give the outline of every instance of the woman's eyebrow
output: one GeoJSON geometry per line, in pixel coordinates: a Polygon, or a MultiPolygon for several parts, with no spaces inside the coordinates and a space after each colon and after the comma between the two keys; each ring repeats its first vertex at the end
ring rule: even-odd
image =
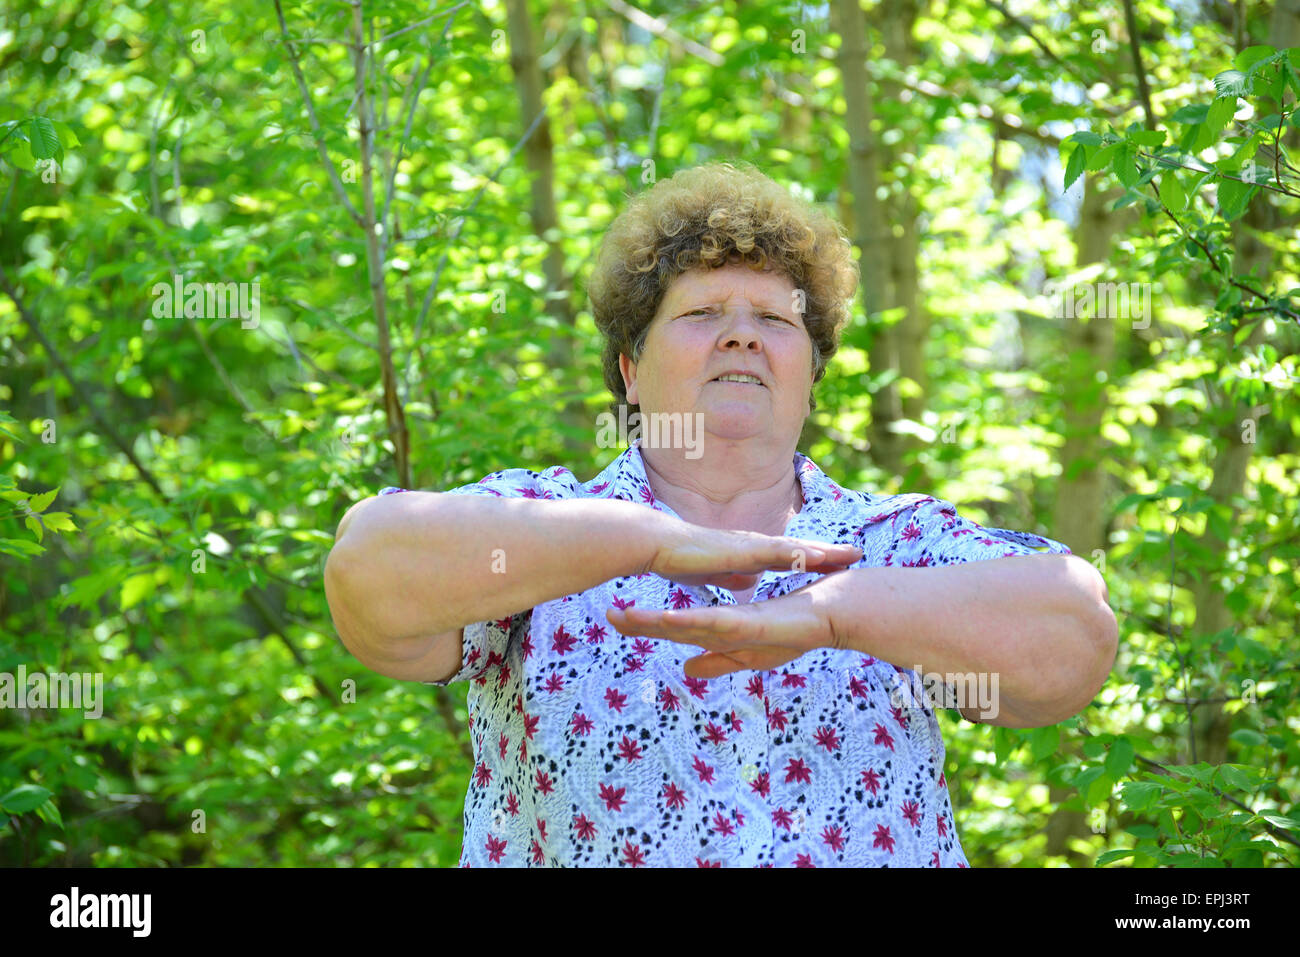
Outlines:
{"type": "MultiPolygon", "coordinates": [[[[673,313],[682,310],[689,311],[704,308],[719,308],[724,304],[720,301],[699,302],[692,299],[673,308],[673,313]]],[[[780,313],[784,315],[790,314],[790,310],[786,310],[779,306],[770,305],[765,300],[754,304],[756,309],[763,311],[768,311],[780,313]]]]}

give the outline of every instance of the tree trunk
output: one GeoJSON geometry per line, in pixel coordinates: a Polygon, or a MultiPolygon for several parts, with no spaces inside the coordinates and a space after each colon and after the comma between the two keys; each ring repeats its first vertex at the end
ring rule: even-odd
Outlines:
{"type": "MultiPolygon", "coordinates": [[[[901,188],[887,199],[888,223],[902,231],[893,236],[893,254],[890,266],[896,305],[906,310],[895,329],[900,376],[911,380],[915,387],[900,391],[901,412],[904,418],[920,423],[929,388],[924,352],[931,321],[922,304],[918,270],[919,246],[918,205],[910,187],[910,176],[897,183],[901,188]]],[[[921,0],[886,0],[882,5],[881,27],[886,56],[904,70],[917,62],[919,53],[914,31],[921,0]]],[[[915,168],[915,162],[906,162],[903,154],[915,151],[917,146],[905,136],[897,145],[884,147],[884,169],[915,168]]],[[[893,81],[881,81],[881,102],[899,102],[905,88],[893,81]]],[[[914,436],[903,436],[904,449],[915,444],[914,436]]],[[[906,487],[914,487],[914,480],[907,480],[906,487]]]]}
{"type": "MultiPolygon", "coordinates": [[[[1074,553],[1090,561],[1106,545],[1104,512],[1105,474],[1100,466],[1104,455],[1101,426],[1107,403],[1105,384],[1097,380],[1097,372],[1114,370],[1115,316],[1066,316],[1061,318],[1068,367],[1060,383],[1065,425],[1065,441],[1060,453],[1062,472],[1057,490],[1052,529],[1054,538],[1066,544],[1074,553]]],[[[1121,192],[1117,189],[1102,191],[1087,175],[1083,177],[1084,195],[1075,237],[1077,268],[1108,259],[1111,243],[1121,224],[1108,208],[1121,192]]],[[[1090,832],[1085,813],[1063,808],[1075,789],[1051,784],[1048,798],[1056,809],[1047,820],[1045,854],[1066,857],[1075,863],[1083,864],[1086,857],[1071,847],[1071,838],[1083,838],[1090,832]]]]}
{"type": "MultiPolygon", "coordinates": [[[[548,366],[559,381],[576,382],[574,339],[575,315],[571,299],[571,285],[565,270],[565,255],[555,201],[553,146],[548,115],[525,144],[524,153],[532,177],[530,214],[533,231],[548,245],[543,266],[547,289],[543,314],[554,317],[561,327],[552,335],[547,352],[548,366]]],[[[526,0],[506,0],[511,48],[510,59],[520,106],[522,128],[527,129],[543,109],[542,95],[544,80],[535,47],[533,23],[526,0]]],[[[578,394],[563,398],[560,413],[566,450],[573,456],[585,454],[591,442],[582,443],[578,436],[592,428],[578,394]]]]}
{"type": "MultiPolygon", "coordinates": [[[[898,337],[894,327],[882,324],[877,313],[896,304],[892,264],[893,240],[886,219],[887,213],[877,195],[883,151],[871,126],[875,115],[871,86],[864,66],[867,54],[867,27],[859,0],[831,0],[832,29],[840,36],[839,64],[844,89],[846,109],[845,124],[850,136],[850,157],[847,171],[852,200],[852,226],[854,241],[861,253],[860,265],[863,305],[872,340],[869,350],[870,373],[874,378],[887,370],[899,370],[898,337]]],[[[901,436],[892,428],[903,415],[898,390],[893,383],[876,388],[872,396],[872,421],[869,434],[874,462],[889,474],[898,475],[901,465],[901,436]]]]}

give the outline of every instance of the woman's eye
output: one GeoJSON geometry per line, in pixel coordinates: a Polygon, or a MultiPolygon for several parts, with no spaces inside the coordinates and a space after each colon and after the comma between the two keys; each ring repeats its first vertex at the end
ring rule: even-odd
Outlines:
{"type": "Polygon", "coordinates": [[[773,319],[784,322],[790,322],[785,317],[773,314],[769,314],[766,318],[773,319]]]}

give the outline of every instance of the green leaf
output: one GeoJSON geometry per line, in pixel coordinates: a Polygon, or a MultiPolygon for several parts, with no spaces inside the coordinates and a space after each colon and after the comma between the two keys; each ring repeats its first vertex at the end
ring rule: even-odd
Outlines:
{"type": "Polygon", "coordinates": [[[1068,159],[1064,177],[1064,189],[1068,190],[1085,170],[1086,150],[1083,145],[1078,145],[1068,159]]]}
{"type": "Polygon", "coordinates": [[[61,487],[60,486],[48,491],[34,496],[30,499],[28,504],[32,511],[39,513],[44,511],[53,501],[61,487]]]}
{"type": "Polygon", "coordinates": [[[1030,736],[1031,757],[1035,761],[1039,761],[1059,751],[1060,735],[1060,729],[1055,725],[1032,729],[1030,736]]]}
{"type": "Polygon", "coordinates": [[[1249,72],[1258,63],[1274,55],[1275,51],[1273,47],[1264,45],[1255,45],[1246,48],[1239,53],[1234,60],[1234,65],[1238,71],[1249,72]]]}
{"type": "Polygon", "coordinates": [[[1248,94],[1246,83],[1247,78],[1246,74],[1238,70],[1228,70],[1217,74],[1213,79],[1218,97],[1223,98],[1230,97],[1234,99],[1248,94]]]}
{"type": "Polygon", "coordinates": [[[1166,132],[1158,130],[1143,130],[1132,133],[1129,137],[1129,140],[1142,146],[1157,148],[1164,145],[1167,136],[1166,132]]]}
{"type": "Polygon", "coordinates": [[[69,513],[63,512],[54,512],[52,513],[45,513],[42,517],[46,527],[51,530],[56,531],[76,531],[77,527],[70,518],[69,513]]]}
{"type": "Polygon", "coordinates": [[[122,610],[126,610],[143,600],[154,591],[154,575],[151,571],[131,576],[123,582],[120,593],[120,602],[122,610]]]}
{"type": "Polygon", "coordinates": [[[1087,757],[1094,760],[1099,758],[1106,753],[1106,742],[1099,736],[1093,735],[1086,738],[1082,746],[1083,753],[1087,757]]]}
{"type": "Polygon", "coordinates": [[[36,814],[44,821],[54,824],[61,829],[65,829],[62,820],[61,815],[52,799],[46,801],[36,809],[36,814]]]}
{"type": "Polygon", "coordinates": [[[1210,134],[1217,135],[1226,125],[1235,113],[1237,108],[1237,100],[1235,96],[1219,98],[1210,105],[1204,127],[1210,134]]]}
{"type": "Polygon", "coordinates": [[[1104,866],[1115,861],[1134,856],[1138,851],[1134,848],[1118,849],[1107,851],[1100,855],[1096,861],[1096,867],[1104,866]]]}
{"type": "Polygon", "coordinates": [[[1277,815],[1271,813],[1259,812],[1258,817],[1267,821],[1277,827],[1293,831],[1300,831],[1300,819],[1293,817],[1277,815]]]}
{"type": "Polygon", "coordinates": [[[1209,108],[1209,104],[1192,104],[1181,108],[1171,117],[1172,121],[1184,124],[1198,124],[1205,121],[1209,108]]]}
{"type": "Polygon", "coordinates": [[[1120,737],[1113,743],[1105,760],[1105,768],[1108,775],[1112,778],[1117,779],[1127,774],[1134,763],[1135,749],[1132,743],[1126,737],[1120,737]]]}
{"type": "Polygon", "coordinates": [[[19,814],[34,810],[45,802],[53,793],[47,789],[34,784],[24,784],[13,789],[7,794],[0,798],[0,808],[11,814],[19,814]]]}
{"type": "Polygon", "coordinates": [[[1104,768],[1100,766],[1094,766],[1083,769],[1076,777],[1073,784],[1080,792],[1084,792],[1090,785],[1104,774],[1104,768]]]}
{"type": "Polygon", "coordinates": [[[7,152],[7,160],[17,168],[30,171],[35,169],[37,160],[32,153],[30,142],[24,139],[7,152]]]}
{"type": "Polygon", "coordinates": [[[1001,726],[994,726],[994,750],[998,765],[1005,764],[1011,754],[1016,748],[1018,743],[1010,730],[1001,726]]]}
{"type": "Polygon", "coordinates": [[[1218,773],[1221,780],[1229,786],[1244,791],[1253,791],[1256,787],[1247,774],[1240,769],[1231,765],[1221,765],[1218,773]]]}
{"type": "Polygon", "coordinates": [[[53,124],[49,119],[42,117],[33,117],[29,122],[31,149],[33,157],[37,160],[41,160],[58,157],[62,151],[57,133],[53,124]]]}
{"type": "Polygon", "coordinates": [[[1159,836],[1159,830],[1152,825],[1144,823],[1139,823],[1123,828],[1125,832],[1132,834],[1140,839],[1151,840],[1156,840],[1159,836]]]}
{"type": "Polygon", "coordinates": [[[73,130],[67,123],[55,121],[53,125],[59,139],[61,146],[65,149],[70,149],[82,146],[81,142],[73,130]]]}
{"type": "Polygon", "coordinates": [[[0,553],[12,555],[18,557],[29,557],[43,554],[45,550],[42,546],[25,540],[5,539],[0,539],[0,553]]]}
{"type": "Polygon", "coordinates": [[[1163,173],[1160,178],[1160,197],[1171,212],[1181,212],[1187,205],[1187,195],[1179,181],[1175,172],[1171,170],[1163,173]]]}
{"type": "Polygon", "coordinates": [[[1114,173],[1122,185],[1129,187],[1135,185],[1139,174],[1136,165],[1136,148],[1130,143],[1124,143],[1121,151],[1117,153],[1112,165],[1114,173]]]}
{"type": "Polygon", "coordinates": [[[1262,746],[1266,744],[1267,740],[1265,736],[1259,732],[1251,729],[1244,728],[1233,731],[1229,736],[1229,740],[1233,741],[1248,747],[1262,746]]]}
{"type": "Polygon", "coordinates": [[[1127,782],[1122,787],[1122,799],[1125,805],[1134,811],[1142,811],[1153,805],[1163,791],[1159,783],[1151,782],[1127,782]]]}
{"type": "Polygon", "coordinates": [[[1094,152],[1087,162],[1086,167],[1087,171],[1094,172],[1103,169],[1112,162],[1112,158],[1122,145],[1118,143],[1112,143],[1094,152]]]}
{"type": "Polygon", "coordinates": [[[1231,222],[1240,217],[1244,212],[1251,196],[1257,191],[1258,187],[1229,179],[1222,179],[1218,185],[1218,199],[1221,214],[1226,221],[1231,222]]]}
{"type": "Polygon", "coordinates": [[[1101,774],[1088,785],[1086,796],[1086,801],[1091,806],[1096,806],[1104,802],[1110,795],[1113,788],[1114,780],[1103,768],[1101,774]]]}

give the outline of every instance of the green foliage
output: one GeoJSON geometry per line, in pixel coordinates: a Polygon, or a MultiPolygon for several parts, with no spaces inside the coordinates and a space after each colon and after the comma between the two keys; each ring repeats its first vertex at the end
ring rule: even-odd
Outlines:
{"type": "MultiPolygon", "coordinates": [[[[448,19],[407,0],[365,3],[383,44],[367,89],[378,105],[374,201],[396,213],[373,275],[365,236],[335,190],[365,208],[348,17],[329,7],[286,5],[288,48],[273,4],[15,3],[0,44],[6,100],[0,148],[0,500],[0,668],[103,675],[103,717],[66,709],[0,709],[0,865],[456,865],[469,764],[464,685],[445,690],[385,679],[361,667],[336,639],[321,576],[339,519],[351,504],[401,480],[385,400],[372,279],[384,290],[398,394],[410,432],[413,486],[446,489],[504,467],[565,465],[587,479],[612,457],[558,411],[575,402],[593,417],[606,406],[594,323],[580,294],[604,228],[630,195],[680,168],[715,158],[744,157],[847,218],[850,151],[834,34],[820,9],[794,4],[657,4],[654,9],[690,46],[637,32],[602,6],[533,4],[545,77],[563,266],[575,290],[573,328],[545,295],[548,245],[529,220],[533,189],[503,7],[468,4],[448,19]],[[258,319],[160,309],[158,291],[180,274],[184,281],[259,284],[258,319]],[[313,102],[313,121],[291,68],[296,55],[313,102]],[[18,308],[16,295],[58,355],[52,356],[18,308]],[[566,344],[574,359],[560,371],[547,363],[566,344]]],[[[1054,534],[1056,488],[1085,464],[1060,465],[1074,409],[1103,395],[1106,548],[1098,556],[1120,624],[1120,650],[1108,682],[1080,716],[1043,729],[977,727],[945,712],[946,771],[963,846],[975,866],[1296,866],[1300,824],[1296,701],[1300,699],[1300,409],[1297,405],[1296,136],[1299,50],[1266,46],[1267,18],[1249,17],[1244,50],[1208,11],[1183,24],[1163,2],[1136,3],[1156,123],[1145,118],[1119,8],[1053,1],[1018,10],[1053,56],[986,3],[953,3],[920,13],[914,65],[884,58],[876,25],[868,58],[884,163],[879,194],[917,201],[928,387],[902,474],[887,474],[861,449],[875,393],[900,373],[869,364],[878,331],[857,310],[824,381],[801,450],[852,488],[934,492],[988,525],[1054,534]],[[1149,329],[1118,322],[1114,365],[1095,377],[1042,304],[1047,281],[1160,284],[1149,329]],[[1110,187],[1106,212],[1125,218],[1102,263],[1079,267],[1079,193],[1110,187]],[[1216,466],[1244,435],[1240,404],[1258,405],[1241,494],[1221,497],[1216,466]],[[1226,621],[1196,621],[1207,582],[1225,594],[1226,621]],[[1267,247],[1270,269],[1242,269],[1249,243],[1267,247]],[[1063,851],[1047,832],[1071,824],[1063,851]]]]}

